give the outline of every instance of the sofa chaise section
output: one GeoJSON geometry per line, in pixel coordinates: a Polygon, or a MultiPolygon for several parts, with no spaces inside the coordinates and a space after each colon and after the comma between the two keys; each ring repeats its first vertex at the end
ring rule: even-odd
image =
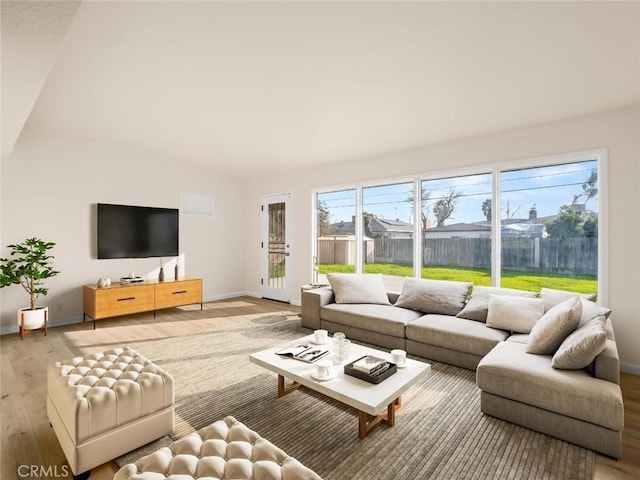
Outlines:
{"type": "Polygon", "coordinates": [[[621,457],[621,434],[624,427],[624,413],[621,390],[617,383],[591,376],[586,370],[564,370],[552,368],[552,356],[526,353],[526,344],[512,341],[501,342],[480,361],[477,370],[477,383],[481,391],[481,409],[484,413],[585,447],[615,458],[621,457]]]}

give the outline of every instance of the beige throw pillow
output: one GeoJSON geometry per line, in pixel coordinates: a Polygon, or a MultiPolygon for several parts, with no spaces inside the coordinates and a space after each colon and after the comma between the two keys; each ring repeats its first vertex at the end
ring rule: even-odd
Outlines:
{"type": "Polygon", "coordinates": [[[575,292],[546,288],[542,288],[540,295],[544,302],[545,313],[556,305],[576,296],[591,301],[595,301],[596,297],[596,294],[586,294],[575,292]]]}
{"type": "Polygon", "coordinates": [[[581,318],[582,312],[582,304],[579,297],[575,296],[554,306],[546,313],[539,320],[533,327],[529,336],[526,350],[528,353],[550,355],[556,351],[564,339],[577,328],[581,318]]]}
{"type": "Polygon", "coordinates": [[[471,296],[461,312],[457,313],[457,317],[479,321],[486,322],[487,318],[490,294],[531,298],[537,298],[537,293],[522,290],[496,287],[482,286],[474,286],[471,293],[471,296]]]}
{"type": "Polygon", "coordinates": [[[538,298],[529,298],[498,295],[491,294],[489,299],[487,319],[486,323],[488,327],[519,333],[529,333],[537,321],[541,318],[544,313],[544,308],[543,301],[538,298]]]}
{"type": "Polygon", "coordinates": [[[327,275],[329,283],[334,293],[336,303],[351,304],[383,304],[390,305],[381,274],[346,274],[337,273],[327,275]]]}
{"type": "Polygon", "coordinates": [[[461,311],[466,300],[469,290],[473,287],[471,282],[463,282],[406,278],[401,293],[394,306],[401,307],[425,313],[430,313],[448,315],[455,315],[461,311]]]}
{"type": "Polygon", "coordinates": [[[604,316],[592,319],[572,333],[562,342],[552,359],[552,367],[559,369],[581,369],[587,367],[605,348],[607,339],[605,323],[606,319],[604,316]]]}
{"type": "Polygon", "coordinates": [[[582,314],[580,323],[579,327],[585,324],[592,319],[601,316],[605,318],[605,321],[609,316],[612,310],[605,307],[603,307],[593,302],[588,300],[582,299],[582,314]]]}

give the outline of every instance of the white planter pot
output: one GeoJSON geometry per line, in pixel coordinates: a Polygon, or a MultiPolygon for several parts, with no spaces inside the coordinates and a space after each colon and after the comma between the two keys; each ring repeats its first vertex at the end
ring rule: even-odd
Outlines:
{"type": "Polygon", "coordinates": [[[48,317],[48,307],[36,307],[36,309],[32,310],[28,308],[24,308],[17,311],[17,324],[29,330],[36,329],[43,327],[48,317]]]}

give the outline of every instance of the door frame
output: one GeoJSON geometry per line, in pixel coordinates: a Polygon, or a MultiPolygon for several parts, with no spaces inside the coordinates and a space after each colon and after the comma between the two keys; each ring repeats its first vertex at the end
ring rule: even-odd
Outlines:
{"type": "Polygon", "coordinates": [[[291,230],[293,224],[291,220],[291,193],[282,193],[278,194],[273,194],[263,195],[261,199],[261,216],[260,261],[261,265],[260,294],[264,298],[290,303],[292,292],[292,274],[293,270],[292,265],[291,230]],[[285,254],[284,282],[281,288],[275,288],[269,285],[269,252],[268,248],[269,242],[269,204],[275,204],[277,203],[284,203],[285,209],[285,233],[284,237],[285,247],[285,254]]]}

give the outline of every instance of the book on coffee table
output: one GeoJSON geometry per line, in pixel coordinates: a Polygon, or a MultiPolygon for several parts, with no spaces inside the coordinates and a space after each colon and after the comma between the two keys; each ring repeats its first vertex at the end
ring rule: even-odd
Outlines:
{"type": "Polygon", "coordinates": [[[313,363],[328,354],[328,350],[312,345],[309,343],[301,343],[299,344],[294,344],[276,352],[277,355],[286,356],[309,363],[313,363]]]}
{"type": "Polygon", "coordinates": [[[311,348],[311,343],[301,343],[297,344],[291,345],[281,350],[276,352],[277,355],[288,356],[293,357],[298,354],[300,354],[307,350],[311,348]]]}
{"type": "Polygon", "coordinates": [[[312,363],[318,360],[328,354],[329,352],[328,350],[314,346],[304,351],[293,356],[293,358],[309,363],[312,363]]]}
{"type": "Polygon", "coordinates": [[[372,375],[376,373],[377,371],[385,369],[385,367],[388,367],[388,363],[385,359],[377,357],[373,355],[368,355],[359,359],[353,363],[352,368],[356,369],[362,372],[372,375]]]}

